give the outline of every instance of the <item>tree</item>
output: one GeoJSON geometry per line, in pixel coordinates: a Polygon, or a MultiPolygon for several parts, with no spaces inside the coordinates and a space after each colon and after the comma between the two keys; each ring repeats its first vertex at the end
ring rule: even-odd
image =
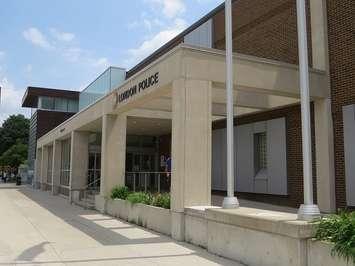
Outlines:
{"type": "Polygon", "coordinates": [[[20,115],[11,115],[8,119],[4,121],[2,127],[0,127],[0,156],[9,149],[9,148],[18,143],[26,144],[28,143],[29,127],[29,119],[27,119],[22,115],[18,114],[20,115]]]}
{"type": "Polygon", "coordinates": [[[27,158],[27,144],[24,144],[19,141],[17,143],[12,146],[0,156],[0,165],[5,166],[9,166],[17,169],[19,165],[23,163],[27,158]]]}

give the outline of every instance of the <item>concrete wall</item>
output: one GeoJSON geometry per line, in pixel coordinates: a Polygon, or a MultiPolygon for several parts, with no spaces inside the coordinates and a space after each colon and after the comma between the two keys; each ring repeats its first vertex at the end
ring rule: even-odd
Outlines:
{"type": "Polygon", "coordinates": [[[307,266],[349,266],[354,264],[347,263],[344,259],[331,255],[331,251],[333,244],[317,241],[311,239],[314,233],[314,225],[304,222],[296,220],[296,216],[291,214],[246,208],[240,208],[236,210],[225,210],[214,207],[215,208],[198,206],[185,208],[185,241],[208,249],[209,252],[244,263],[245,265],[256,266],[288,266],[292,265],[307,266]]]}
{"type": "Polygon", "coordinates": [[[331,255],[331,251],[333,247],[333,244],[317,241],[312,240],[308,240],[308,265],[311,266],[349,266],[353,265],[352,262],[346,262],[345,259],[339,258],[337,255],[333,256],[331,255]]]}
{"type": "MultiPolygon", "coordinates": [[[[241,192],[248,192],[279,195],[287,195],[287,184],[286,131],[286,122],[285,118],[279,118],[270,120],[246,124],[235,127],[235,146],[236,144],[235,155],[236,191],[241,192]],[[266,132],[267,138],[267,170],[264,176],[256,175],[254,165],[254,134],[259,132],[266,132]]],[[[225,163],[226,147],[226,134],[225,129],[217,129],[213,131],[212,138],[212,190],[226,190],[226,167],[225,163]]]]}

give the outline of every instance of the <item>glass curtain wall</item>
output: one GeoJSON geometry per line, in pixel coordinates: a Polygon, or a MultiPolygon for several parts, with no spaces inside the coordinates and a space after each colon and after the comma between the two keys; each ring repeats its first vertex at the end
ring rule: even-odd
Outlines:
{"type": "Polygon", "coordinates": [[[61,144],[61,162],[60,181],[60,185],[63,186],[67,187],[69,186],[70,174],[70,164],[71,150],[71,146],[70,139],[65,139],[67,140],[63,140],[61,144]]]}
{"type": "Polygon", "coordinates": [[[39,97],[38,108],[38,109],[47,110],[59,111],[66,112],[74,112],[74,113],[78,111],[78,104],[79,106],[78,100],[68,99],[64,98],[50,97],[41,96],[43,97],[39,97]]]}

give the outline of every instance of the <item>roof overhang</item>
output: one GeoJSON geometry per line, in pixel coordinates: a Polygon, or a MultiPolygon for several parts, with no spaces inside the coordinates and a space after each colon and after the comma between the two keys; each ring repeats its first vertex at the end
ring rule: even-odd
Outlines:
{"type": "Polygon", "coordinates": [[[38,97],[42,96],[45,97],[55,97],[71,99],[78,100],[79,98],[79,93],[81,92],[76,91],[66,90],[47,88],[37,87],[33,87],[29,86],[31,87],[27,87],[26,91],[22,99],[22,107],[37,108],[38,106],[38,97]]]}
{"type": "MultiPolygon", "coordinates": [[[[37,141],[40,146],[67,135],[74,130],[79,130],[93,121],[99,119],[108,114],[128,113],[136,109],[154,114],[171,112],[172,95],[171,90],[174,82],[180,80],[199,80],[212,82],[212,116],[223,117],[225,113],[225,52],[219,50],[202,48],[181,44],[162,56],[128,79],[119,87],[84,109],[37,141]],[[159,81],[152,84],[147,88],[139,90],[137,85],[158,73],[159,81]],[[135,92],[120,100],[120,95],[136,86],[137,88],[135,92]]],[[[235,109],[238,115],[256,112],[297,103],[300,97],[299,80],[299,71],[298,66],[272,60],[245,55],[234,54],[234,71],[235,109]]],[[[330,94],[327,74],[323,71],[310,69],[309,73],[310,81],[310,93],[311,99],[328,98],[330,94]]]]}

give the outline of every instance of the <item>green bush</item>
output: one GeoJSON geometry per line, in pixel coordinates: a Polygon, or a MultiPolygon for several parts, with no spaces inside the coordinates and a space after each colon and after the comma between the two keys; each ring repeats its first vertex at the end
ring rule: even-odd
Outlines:
{"type": "Polygon", "coordinates": [[[319,240],[326,241],[334,243],[334,246],[332,250],[333,257],[336,253],[340,257],[345,258],[348,262],[351,261],[355,264],[355,212],[343,212],[338,215],[331,215],[320,219],[318,225],[316,232],[316,239],[319,240]]]}
{"type": "Polygon", "coordinates": [[[131,202],[133,204],[140,203],[148,205],[152,205],[151,204],[153,201],[153,197],[150,193],[140,192],[136,192],[129,194],[127,198],[127,201],[131,202]]]}
{"type": "Polygon", "coordinates": [[[121,199],[126,200],[128,195],[130,194],[128,187],[124,186],[115,186],[111,191],[111,196],[110,194],[111,199],[121,199]]]}
{"type": "Polygon", "coordinates": [[[170,209],[170,194],[168,193],[162,193],[164,194],[159,194],[155,195],[153,202],[153,205],[157,207],[165,208],[166,209],[170,209]]]}

